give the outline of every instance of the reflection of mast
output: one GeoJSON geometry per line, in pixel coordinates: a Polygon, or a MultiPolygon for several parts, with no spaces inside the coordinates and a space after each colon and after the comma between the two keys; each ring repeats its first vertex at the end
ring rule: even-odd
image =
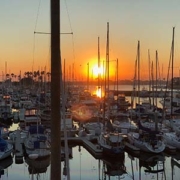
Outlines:
{"type": "Polygon", "coordinates": [[[80,145],[78,150],[80,155],[80,180],[81,180],[81,147],[80,145]]]}
{"type": "MultiPolygon", "coordinates": [[[[65,60],[64,63],[64,85],[63,85],[64,87],[62,92],[63,96],[62,100],[63,104],[62,102],[63,117],[64,126],[63,127],[64,133],[65,149],[65,161],[64,174],[67,175],[67,180],[70,180],[70,176],[69,161],[69,152],[68,148],[67,135],[66,124],[65,111],[67,110],[65,110],[67,95],[65,88],[65,60]]],[[[61,82],[62,84],[62,80],[61,78],[61,82]]]]}

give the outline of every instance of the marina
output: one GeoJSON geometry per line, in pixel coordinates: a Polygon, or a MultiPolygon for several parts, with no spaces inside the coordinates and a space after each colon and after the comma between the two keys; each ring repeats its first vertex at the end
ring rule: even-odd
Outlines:
{"type": "Polygon", "coordinates": [[[178,39],[175,32],[176,28],[170,24],[177,24],[179,1],[172,5],[174,11],[170,9],[172,3],[146,2],[148,5],[143,2],[110,1],[104,0],[103,3],[99,1],[93,2],[88,1],[78,2],[74,0],[63,1],[57,0],[46,1],[34,0],[25,2],[17,0],[9,5],[6,1],[1,2],[1,14],[0,19],[2,23],[1,56],[5,64],[0,66],[2,73],[0,77],[0,180],[93,180],[148,180],[152,179],[159,180],[179,180],[180,172],[180,71],[177,53],[178,39]],[[33,47],[30,46],[30,31],[33,36],[33,47]],[[169,27],[172,27],[172,33],[168,32],[169,27]],[[28,52],[32,49],[32,55],[28,52]],[[36,13],[33,8],[37,7],[36,13]],[[169,61],[164,60],[167,56],[169,61]],[[71,35],[71,46],[69,39],[71,35]],[[35,21],[34,30],[32,28],[35,21]]]}
{"type": "MultiPolygon", "coordinates": [[[[139,111],[139,106],[135,103],[133,107],[129,106],[132,96],[120,96],[121,100],[117,98],[116,93],[110,101],[111,109],[110,120],[100,115],[96,116],[98,98],[91,95],[85,89],[84,94],[81,86],[80,99],[77,104],[76,102],[71,102],[71,106],[67,106],[66,112],[61,114],[62,119],[60,132],[61,138],[61,148],[60,150],[62,179],[96,179],[104,179],[108,178],[114,180],[118,178],[130,179],[134,180],[142,178],[168,179],[169,173],[174,180],[178,179],[178,167],[180,167],[180,152],[176,144],[172,145],[168,144],[163,138],[168,133],[172,132],[172,125],[168,124],[168,115],[163,124],[162,117],[160,113],[152,111],[144,100],[147,97],[141,97],[141,108],[144,108],[144,111],[139,111]],[[120,110],[112,103],[114,101],[122,104],[120,110]],[[93,163],[88,171],[87,166],[93,163]],[[131,142],[130,135],[135,139],[131,142]],[[133,109],[136,116],[131,114],[133,109]],[[167,167],[173,167],[171,170],[167,167]],[[89,172],[88,176],[85,172],[89,172]],[[155,164],[157,168],[155,171],[155,164]]],[[[17,179],[33,178],[50,179],[51,165],[51,126],[50,109],[42,107],[37,102],[38,98],[34,101],[34,95],[28,94],[30,104],[23,106],[16,106],[16,109],[11,108],[14,115],[12,123],[5,128],[2,132],[5,141],[13,146],[13,150],[11,154],[7,159],[11,158],[11,163],[6,169],[8,176],[4,174],[1,175],[4,179],[14,175],[14,168],[24,167],[26,173],[19,175],[17,179]],[[43,114],[45,109],[47,113],[43,114]],[[41,121],[41,116],[44,119],[41,121]]],[[[158,107],[162,108],[161,100],[164,98],[157,96],[158,107]]],[[[118,88],[125,89],[131,88],[131,86],[121,84],[118,88]]],[[[177,127],[179,122],[175,121],[177,127]]],[[[135,101],[138,101],[138,97],[136,97],[135,101]]],[[[89,87],[93,89],[94,85],[89,87]]]]}
{"type": "MultiPolygon", "coordinates": [[[[69,161],[70,165],[71,179],[77,180],[82,179],[88,179],[86,180],[97,179],[109,178],[112,180],[119,178],[123,178],[128,180],[145,179],[171,179],[178,180],[179,176],[179,160],[180,154],[176,152],[175,154],[171,155],[165,153],[156,155],[143,153],[136,155],[132,153],[126,152],[124,153],[124,157],[119,157],[118,159],[114,159],[106,157],[94,156],[82,145],[73,146],[69,146],[72,150],[72,156],[69,161]]],[[[7,158],[4,162],[8,165],[4,169],[4,174],[1,175],[1,178],[6,179],[4,180],[12,179],[16,180],[37,178],[45,180],[49,180],[50,172],[50,162],[48,159],[44,159],[37,161],[32,159],[28,161],[27,157],[23,157],[23,162],[19,163],[15,163],[15,156],[7,158]]],[[[62,173],[64,166],[64,161],[62,161],[62,173]]],[[[62,179],[66,177],[65,175],[62,175],[62,179]]]]}
{"type": "MultiPolygon", "coordinates": [[[[109,178],[113,180],[119,178],[123,178],[128,180],[145,179],[169,179],[178,180],[179,174],[180,160],[180,156],[179,152],[176,148],[171,146],[167,146],[163,153],[157,154],[151,154],[143,152],[138,148],[126,141],[125,146],[125,150],[123,154],[117,158],[105,156],[103,155],[103,151],[97,143],[97,139],[88,140],[86,136],[82,137],[78,137],[78,132],[75,136],[71,137],[67,137],[68,146],[71,150],[70,151],[71,153],[69,157],[70,174],[71,178],[75,180],[84,179],[90,180],[91,179],[98,179],[109,178]]],[[[14,145],[14,151],[11,156],[6,160],[10,162],[8,167],[4,170],[4,174],[0,175],[3,179],[7,180],[12,178],[16,180],[27,179],[40,178],[44,180],[49,180],[50,176],[50,170],[51,164],[50,159],[46,158],[39,160],[29,158],[24,154],[24,150],[23,146],[24,138],[26,133],[21,131],[18,123],[14,123],[10,128],[10,134],[13,132],[15,135],[14,139],[7,140],[14,145]],[[17,176],[16,172],[21,172],[17,176]],[[11,162],[9,159],[11,157],[11,162]]],[[[61,164],[62,166],[62,180],[67,178],[65,162],[65,156],[63,156],[61,164]]],[[[61,142],[62,148],[65,144],[65,139],[66,138],[62,137],[61,142]]],[[[18,115],[21,117],[22,121],[22,115],[18,115]]],[[[131,99],[128,96],[127,99],[131,99]]]]}

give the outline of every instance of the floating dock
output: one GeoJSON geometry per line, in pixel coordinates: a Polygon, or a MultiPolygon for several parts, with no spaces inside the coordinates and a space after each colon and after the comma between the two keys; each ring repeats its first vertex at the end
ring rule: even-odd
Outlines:
{"type": "MultiPolygon", "coordinates": [[[[87,151],[91,154],[97,159],[101,158],[102,156],[102,149],[100,149],[100,147],[98,145],[94,144],[90,141],[85,138],[81,137],[69,137],[67,138],[68,144],[70,144],[81,145],[86,148],[87,151]]],[[[61,138],[61,141],[63,145],[64,138],[61,138]]]]}
{"type": "Polygon", "coordinates": [[[103,153],[101,152],[103,152],[102,149],[100,149],[99,145],[96,145],[94,144],[90,141],[84,138],[82,138],[83,144],[86,149],[95,157],[97,158],[101,158],[103,153]]]}
{"type": "Polygon", "coordinates": [[[16,130],[16,136],[14,144],[15,146],[15,163],[18,164],[22,164],[23,162],[23,151],[21,139],[20,130],[16,130]]]}

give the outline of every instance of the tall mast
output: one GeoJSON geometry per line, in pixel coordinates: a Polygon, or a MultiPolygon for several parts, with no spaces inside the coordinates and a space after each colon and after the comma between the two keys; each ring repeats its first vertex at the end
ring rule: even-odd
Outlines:
{"type": "Polygon", "coordinates": [[[98,93],[101,89],[100,84],[101,80],[100,67],[100,39],[98,36],[98,93]]]}
{"type": "Polygon", "coordinates": [[[151,90],[151,63],[150,54],[150,50],[148,48],[148,60],[149,74],[149,93],[151,90]]]}
{"type": "Polygon", "coordinates": [[[151,77],[152,81],[152,85],[153,99],[153,107],[154,105],[154,67],[153,62],[152,60],[151,69],[151,75],[152,79],[151,77]]]}
{"type": "Polygon", "coordinates": [[[61,73],[61,65],[60,44],[60,0],[51,0],[51,29],[51,81],[51,108],[52,106],[51,110],[51,176],[51,180],[61,180],[61,138],[60,134],[61,124],[60,99],[60,82],[62,74],[61,73]]]}
{"type": "MultiPolygon", "coordinates": [[[[174,79],[173,75],[174,61],[174,41],[175,27],[173,27],[172,43],[172,48],[171,46],[172,50],[171,48],[172,58],[172,73],[171,86],[171,102],[172,104],[173,98],[173,77],[174,79]]],[[[172,116],[173,111],[173,107],[171,104],[171,114],[172,116]]]]}
{"type": "Polygon", "coordinates": [[[137,54],[138,54],[137,58],[138,64],[138,104],[140,104],[140,95],[139,97],[140,91],[140,41],[138,41],[137,54]]]}
{"type": "Polygon", "coordinates": [[[7,73],[7,62],[5,62],[5,80],[7,80],[7,75],[6,77],[7,73]]]}
{"type": "MultiPolygon", "coordinates": [[[[107,86],[109,92],[109,22],[107,22],[107,38],[106,51],[106,55],[107,69],[107,84],[108,88],[107,86]]],[[[108,95],[109,97],[109,93],[108,91],[108,95]]]]}
{"type": "Polygon", "coordinates": [[[109,22],[107,22],[107,37],[106,52],[106,60],[107,66],[106,64],[107,76],[107,80],[106,78],[107,82],[107,90],[108,92],[107,93],[108,97],[107,95],[108,103],[108,117],[110,112],[109,111],[109,22]]]}
{"type": "Polygon", "coordinates": [[[156,104],[157,107],[157,78],[158,80],[157,76],[158,72],[157,73],[158,69],[158,53],[156,49],[156,102],[155,100],[156,104]]]}
{"type": "Polygon", "coordinates": [[[87,64],[87,91],[89,91],[89,61],[87,64]]]}
{"type": "Polygon", "coordinates": [[[116,66],[117,72],[117,76],[116,74],[117,78],[116,77],[117,85],[117,96],[118,94],[118,82],[119,76],[119,72],[118,65],[119,67],[118,63],[119,65],[118,60],[117,58],[117,68],[116,66]]]}

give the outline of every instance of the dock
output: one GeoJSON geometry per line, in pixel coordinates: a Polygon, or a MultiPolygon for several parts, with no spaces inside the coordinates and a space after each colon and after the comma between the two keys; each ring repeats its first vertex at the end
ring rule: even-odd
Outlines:
{"type": "MultiPolygon", "coordinates": [[[[86,149],[91,155],[97,159],[101,158],[103,157],[103,153],[102,149],[99,146],[99,145],[93,143],[85,138],[81,137],[68,137],[67,140],[68,140],[68,144],[72,144],[81,145],[86,148],[86,149]]],[[[125,142],[125,150],[130,153],[135,155],[136,156],[140,155],[140,149],[127,142],[125,142]]],[[[64,141],[64,138],[61,138],[61,141],[64,141]]]]}
{"type": "MultiPolygon", "coordinates": [[[[99,149],[101,148],[97,145],[93,143],[85,138],[81,137],[69,137],[67,138],[68,144],[70,144],[81,145],[86,148],[87,151],[97,159],[101,158],[102,156],[102,149],[99,149]]],[[[61,138],[61,142],[63,145],[64,138],[61,138]]]]}
{"type": "MultiPolygon", "coordinates": [[[[97,143],[97,142],[92,141],[92,142],[87,139],[88,138],[82,137],[67,137],[67,139],[69,147],[76,146],[83,146],[94,158],[99,159],[103,158],[103,151],[97,143]]],[[[16,130],[15,134],[17,134],[12,142],[14,144],[15,152],[15,160],[16,164],[20,164],[23,163],[23,158],[24,154],[23,147],[23,142],[20,134],[20,130],[16,130]]],[[[125,151],[131,154],[136,157],[140,156],[140,148],[137,147],[131,144],[127,141],[126,143],[125,141],[125,151]]],[[[168,154],[175,154],[176,152],[176,148],[171,146],[166,146],[166,148],[164,152],[168,154]]],[[[61,143],[63,147],[64,145],[64,137],[61,137],[61,143]]]]}
{"type": "Polygon", "coordinates": [[[103,153],[102,149],[98,146],[100,145],[96,145],[94,144],[90,141],[84,138],[82,138],[83,144],[86,149],[96,158],[101,158],[103,153]]]}
{"type": "Polygon", "coordinates": [[[16,136],[14,144],[15,146],[15,163],[18,164],[22,164],[23,162],[23,151],[21,139],[20,130],[16,130],[16,136]]]}

